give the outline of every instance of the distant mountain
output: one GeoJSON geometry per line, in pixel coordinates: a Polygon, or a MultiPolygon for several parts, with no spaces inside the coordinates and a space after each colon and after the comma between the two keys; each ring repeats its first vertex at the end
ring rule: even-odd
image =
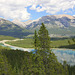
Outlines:
{"type": "Polygon", "coordinates": [[[15,20],[11,21],[15,24],[16,24],[22,28],[24,28],[28,25],[34,21],[30,20],[29,20],[25,22],[21,22],[18,20],[15,20]]]}
{"type": "Polygon", "coordinates": [[[27,26],[26,25],[24,22],[22,22],[18,21],[20,20],[15,20],[11,21],[15,24],[16,24],[22,28],[27,26]]]}
{"type": "Polygon", "coordinates": [[[41,23],[47,24],[47,27],[52,28],[56,28],[54,27],[59,28],[65,28],[66,26],[66,28],[70,26],[75,27],[75,16],[73,16],[62,14],[64,15],[50,15],[44,16],[38,19],[34,20],[29,20],[25,22],[21,22],[17,20],[11,21],[14,23],[18,25],[23,28],[29,29],[33,28],[33,29],[38,26],[42,24],[41,23]]]}
{"type": "Polygon", "coordinates": [[[25,27],[27,29],[32,31],[32,32],[36,29],[37,31],[40,27],[42,22],[43,23],[44,23],[48,30],[50,34],[64,34],[62,35],[67,34],[75,34],[75,17],[73,16],[67,15],[63,14],[65,15],[50,15],[44,16],[36,20],[32,21],[32,23],[31,23],[25,27]]]}
{"type": "Polygon", "coordinates": [[[30,34],[28,30],[22,28],[16,24],[14,24],[14,23],[4,19],[0,18],[0,35],[4,35],[16,37],[20,37],[20,38],[29,34],[30,34]]]}
{"type": "Polygon", "coordinates": [[[56,28],[67,27],[71,26],[75,27],[75,18],[73,16],[67,15],[47,15],[49,16],[44,16],[42,17],[38,20],[34,20],[33,22],[26,26],[27,29],[31,28],[35,28],[36,27],[39,25],[41,25],[41,23],[48,24],[49,28],[58,27],[56,28]]]}
{"type": "Polygon", "coordinates": [[[44,23],[47,28],[49,32],[49,34],[56,35],[67,35],[65,34],[70,35],[75,35],[75,16],[65,15],[66,14],[62,15],[49,15],[41,17],[35,20],[29,20],[25,22],[21,22],[17,20],[14,20],[11,22],[7,20],[0,18],[0,35],[5,35],[9,36],[20,37],[20,38],[26,36],[30,34],[33,34],[35,29],[36,30],[38,31],[41,25],[41,23],[44,23]]]}

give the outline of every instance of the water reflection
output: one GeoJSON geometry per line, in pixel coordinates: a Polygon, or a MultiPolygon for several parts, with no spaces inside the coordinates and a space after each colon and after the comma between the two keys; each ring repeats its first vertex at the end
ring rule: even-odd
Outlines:
{"type": "Polygon", "coordinates": [[[59,62],[62,63],[64,62],[62,61],[66,61],[68,63],[66,64],[75,65],[75,51],[71,50],[52,50],[55,54],[56,55],[59,62]]]}
{"type": "MultiPolygon", "coordinates": [[[[67,64],[74,65],[75,65],[75,51],[71,50],[58,50],[54,49],[52,50],[55,55],[56,55],[59,62],[62,63],[64,62],[62,61],[67,61],[67,64]]],[[[30,49],[22,48],[18,47],[10,46],[10,48],[15,50],[18,49],[24,51],[28,51],[29,52],[34,50],[35,49],[30,49]]],[[[6,47],[5,45],[1,44],[0,45],[6,47]]]]}

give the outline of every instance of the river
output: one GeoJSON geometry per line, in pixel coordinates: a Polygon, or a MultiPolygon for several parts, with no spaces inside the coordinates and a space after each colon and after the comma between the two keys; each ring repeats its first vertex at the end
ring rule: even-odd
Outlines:
{"type": "MultiPolygon", "coordinates": [[[[63,63],[64,60],[65,62],[66,60],[67,64],[71,65],[75,65],[75,51],[71,49],[52,49],[53,53],[57,56],[58,61],[61,63],[63,63]]],[[[13,46],[9,46],[10,48],[15,50],[18,49],[23,51],[27,51],[30,52],[34,50],[35,49],[25,48],[17,47],[13,46]]],[[[0,45],[6,47],[6,45],[0,43],[0,45]]]]}

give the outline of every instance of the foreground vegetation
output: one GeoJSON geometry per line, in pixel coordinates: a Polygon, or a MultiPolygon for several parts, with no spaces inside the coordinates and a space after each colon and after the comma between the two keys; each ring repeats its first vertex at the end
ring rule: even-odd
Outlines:
{"type": "MultiPolygon", "coordinates": [[[[41,59],[43,58],[38,55],[34,54],[31,52],[26,52],[18,50],[15,51],[10,49],[5,48],[1,47],[3,48],[0,47],[0,75],[11,75],[9,74],[14,75],[26,75],[24,74],[29,75],[44,75],[42,74],[47,75],[68,75],[66,74],[64,73],[70,72],[70,74],[69,75],[74,75],[75,74],[74,70],[75,72],[75,66],[73,67],[69,66],[69,69],[68,66],[64,65],[64,66],[58,62],[56,62],[52,63],[54,62],[48,62],[51,64],[49,68],[48,69],[49,72],[51,72],[51,74],[45,74],[44,70],[47,68],[43,68],[45,67],[43,66],[48,64],[45,64],[41,61],[44,61],[41,59]],[[54,63],[56,64],[54,66],[54,63]],[[56,70],[56,71],[53,70],[57,69],[56,70]]],[[[53,59],[52,57],[51,59],[53,59]]]]}
{"type": "MultiPolygon", "coordinates": [[[[42,75],[41,68],[42,69],[41,67],[45,64],[42,63],[42,58],[39,57],[31,52],[26,52],[18,50],[14,51],[16,50],[13,50],[3,47],[0,46],[0,75],[11,75],[9,74],[14,75],[24,75],[24,74],[28,75],[32,75],[33,72],[33,75],[42,75]],[[37,74],[39,73],[41,73],[41,74],[37,74]],[[35,72],[36,74],[34,74],[35,72]]],[[[75,66],[70,66],[64,63],[64,65],[61,64],[55,64],[55,68],[56,66],[57,65],[59,71],[60,68],[60,72],[59,73],[61,74],[51,74],[52,75],[66,75],[64,73],[62,74],[60,73],[63,72],[65,72],[65,68],[66,70],[69,74],[67,75],[75,75],[75,66]]],[[[51,72],[54,72],[52,69],[51,72]]],[[[52,65],[54,64],[49,63],[52,65]]],[[[50,66],[51,68],[53,67],[51,66],[50,66]]],[[[49,74],[47,74],[47,75],[51,75],[49,74]]],[[[48,70],[50,71],[49,68],[48,70]]]]}

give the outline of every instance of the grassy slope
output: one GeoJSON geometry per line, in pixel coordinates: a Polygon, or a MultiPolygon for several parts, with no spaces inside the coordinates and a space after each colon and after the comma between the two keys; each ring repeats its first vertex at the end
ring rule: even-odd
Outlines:
{"type": "Polygon", "coordinates": [[[12,40],[16,39],[16,38],[8,36],[6,36],[0,35],[0,41],[5,40],[12,40]]]}
{"type": "Polygon", "coordinates": [[[25,40],[21,40],[14,42],[15,41],[9,42],[6,43],[8,44],[20,47],[27,48],[34,48],[33,43],[33,39],[23,39],[25,40]]]}
{"type": "Polygon", "coordinates": [[[68,41],[70,41],[70,45],[74,44],[75,43],[71,40],[73,39],[65,39],[63,40],[51,41],[51,47],[56,47],[65,46],[69,45],[68,41]]]}
{"type": "MultiPolygon", "coordinates": [[[[33,43],[33,39],[23,39],[25,40],[21,40],[14,42],[7,42],[8,44],[20,47],[29,48],[34,48],[33,43]]],[[[75,46],[73,41],[71,40],[73,39],[66,39],[64,40],[51,41],[51,47],[53,48],[57,48],[61,46],[63,47],[64,46],[70,46],[71,45],[75,46]],[[70,45],[69,45],[68,40],[70,41],[70,45]]],[[[66,48],[67,47],[65,47],[65,48],[66,48]]]]}

